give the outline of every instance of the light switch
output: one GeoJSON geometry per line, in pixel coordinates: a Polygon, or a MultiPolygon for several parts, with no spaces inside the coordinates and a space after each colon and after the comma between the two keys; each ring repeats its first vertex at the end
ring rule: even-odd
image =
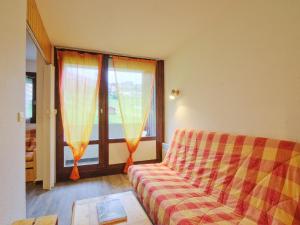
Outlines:
{"type": "Polygon", "coordinates": [[[20,123],[24,121],[25,119],[24,112],[18,112],[17,115],[17,122],[21,122],[20,123]]]}

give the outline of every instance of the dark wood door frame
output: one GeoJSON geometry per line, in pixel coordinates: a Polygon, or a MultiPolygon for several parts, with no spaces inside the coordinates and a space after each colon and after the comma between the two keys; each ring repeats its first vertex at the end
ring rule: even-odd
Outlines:
{"type": "MultiPolygon", "coordinates": [[[[108,74],[108,62],[110,55],[106,54],[101,54],[103,55],[101,79],[101,82],[99,98],[99,122],[102,126],[99,126],[99,141],[90,141],[90,144],[99,144],[99,165],[88,165],[79,167],[80,175],[82,178],[122,173],[125,163],[109,165],[109,143],[125,142],[125,139],[109,139],[108,134],[108,88],[107,84],[108,74]]],[[[156,159],[154,160],[137,161],[135,164],[153,163],[161,162],[162,158],[162,144],[164,140],[164,61],[160,59],[157,63],[155,78],[156,86],[156,137],[146,137],[142,138],[142,141],[151,141],[156,140],[156,159]]],[[[56,127],[56,180],[61,181],[68,180],[72,169],[72,167],[64,167],[63,151],[63,147],[67,145],[67,144],[63,142],[63,131],[60,106],[59,93],[59,78],[57,53],[58,49],[62,51],[66,50],[70,51],[70,49],[58,48],[54,47],[55,79],[55,106],[57,110],[56,127]]],[[[100,54],[102,53],[73,50],[81,53],[100,54]]]]}

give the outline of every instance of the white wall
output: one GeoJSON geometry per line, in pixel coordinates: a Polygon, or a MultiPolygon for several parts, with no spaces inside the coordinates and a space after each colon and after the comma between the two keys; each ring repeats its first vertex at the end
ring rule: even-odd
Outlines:
{"type": "Polygon", "coordinates": [[[166,140],[170,141],[173,132],[176,127],[195,128],[207,130],[224,131],[241,134],[255,135],[296,140],[300,141],[300,7],[300,1],[250,0],[252,1],[236,1],[223,11],[221,15],[208,27],[187,43],[182,46],[166,60],[165,94],[166,110],[165,116],[166,122],[166,140]],[[170,101],[168,96],[172,88],[179,88],[183,93],[177,101],[170,101]]]}
{"type": "Polygon", "coordinates": [[[0,225],[7,225],[17,218],[24,218],[26,210],[25,203],[25,120],[21,123],[17,122],[17,112],[24,112],[25,108],[24,104],[25,100],[24,94],[25,92],[25,44],[26,22],[26,1],[14,0],[5,0],[0,2],[0,25],[1,29],[0,42],[0,100],[1,104],[0,117],[0,140],[1,146],[0,155],[0,176],[1,180],[0,191],[0,225]]]}

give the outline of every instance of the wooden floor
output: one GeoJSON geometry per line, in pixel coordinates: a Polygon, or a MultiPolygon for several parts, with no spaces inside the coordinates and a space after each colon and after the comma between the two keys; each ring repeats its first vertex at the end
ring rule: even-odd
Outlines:
{"type": "Polygon", "coordinates": [[[27,184],[27,218],[51,214],[57,214],[59,217],[59,225],[71,225],[71,218],[72,206],[73,202],[77,200],[99,196],[114,193],[122,192],[132,190],[131,186],[126,175],[120,174],[118,175],[106,176],[94,178],[82,179],[76,182],[71,181],[59,183],[51,191],[47,191],[43,190],[41,185],[27,184]]]}

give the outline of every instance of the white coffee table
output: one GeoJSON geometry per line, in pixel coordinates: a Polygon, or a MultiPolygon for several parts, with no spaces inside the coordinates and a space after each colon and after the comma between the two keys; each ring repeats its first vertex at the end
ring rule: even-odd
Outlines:
{"type": "Polygon", "coordinates": [[[116,198],[120,199],[125,210],[127,215],[127,222],[118,223],[118,225],[152,225],[152,223],[149,219],[133,192],[129,191],[130,192],[125,192],[114,194],[93,198],[75,201],[73,206],[72,221],[72,225],[98,225],[98,222],[96,206],[97,203],[102,201],[107,198],[116,198]]]}

